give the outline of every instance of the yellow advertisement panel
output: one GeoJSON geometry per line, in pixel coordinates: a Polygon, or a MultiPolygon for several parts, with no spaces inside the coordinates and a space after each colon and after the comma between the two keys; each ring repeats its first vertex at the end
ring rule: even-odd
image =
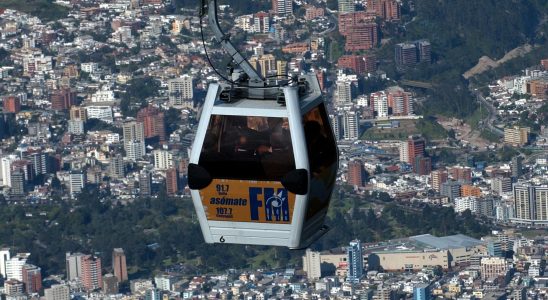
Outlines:
{"type": "Polygon", "coordinates": [[[248,222],[270,223],[283,224],[290,224],[295,201],[295,194],[289,192],[284,188],[280,182],[266,181],[230,180],[226,179],[214,179],[210,185],[200,191],[201,198],[204,208],[208,220],[223,221],[248,222]]]}

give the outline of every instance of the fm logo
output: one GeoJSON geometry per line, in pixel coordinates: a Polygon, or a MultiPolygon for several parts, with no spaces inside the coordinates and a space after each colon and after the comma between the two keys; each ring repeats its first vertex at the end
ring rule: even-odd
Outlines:
{"type": "Polygon", "coordinates": [[[278,221],[289,222],[289,208],[287,190],[279,187],[276,192],[274,188],[265,188],[249,187],[251,220],[259,221],[259,209],[264,206],[265,217],[266,215],[266,221],[278,221]]]}

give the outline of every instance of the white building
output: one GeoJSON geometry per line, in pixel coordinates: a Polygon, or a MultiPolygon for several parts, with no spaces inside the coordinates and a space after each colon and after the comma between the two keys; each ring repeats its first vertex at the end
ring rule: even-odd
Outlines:
{"type": "Polygon", "coordinates": [[[175,277],[170,275],[160,275],[154,277],[154,282],[156,286],[159,290],[166,291],[171,291],[172,286],[175,281],[175,277]]]}
{"type": "Polygon", "coordinates": [[[346,111],[343,115],[343,123],[344,139],[349,140],[355,140],[359,138],[359,121],[358,114],[354,111],[346,111]]]}
{"type": "Polygon", "coordinates": [[[479,209],[478,197],[468,196],[466,197],[459,197],[455,198],[455,206],[454,210],[458,213],[463,212],[468,209],[469,210],[473,213],[478,213],[479,209]]]}
{"type": "Polygon", "coordinates": [[[68,123],[68,132],[72,134],[79,135],[81,135],[85,133],[84,130],[84,123],[82,120],[78,119],[76,120],[69,120],[68,123]]]}
{"type": "Polygon", "coordinates": [[[23,281],[22,270],[23,266],[27,263],[28,258],[30,255],[30,253],[18,253],[16,256],[12,257],[8,260],[6,262],[6,276],[8,280],[11,279],[15,279],[19,281],[23,281]]]}
{"type": "Polygon", "coordinates": [[[388,117],[389,110],[388,107],[388,99],[386,93],[383,91],[379,92],[370,94],[370,100],[371,102],[377,118],[384,118],[388,117]]]}
{"type": "Polygon", "coordinates": [[[170,151],[164,150],[155,150],[153,151],[154,161],[154,167],[159,170],[164,170],[173,167],[174,163],[173,159],[173,155],[170,151]]]}
{"type": "Polygon", "coordinates": [[[409,148],[408,141],[401,141],[399,145],[399,158],[400,162],[409,162],[409,148]]]}
{"type": "Polygon", "coordinates": [[[1,166],[1,177],[3,181],[2,182],[3,186],[11,187],[11,165],[13,161],[17,160],[17,156],[13,155],[7,155],[9,156],[5,156],[0,160],[1,166]]]}
{"type": "Polygon", "coordinates": [[[69,281],[76,280],[79,278],[81,278],[82,258],[85,255],[81,253],[73,253],[67,252],[66,255],[66,266],[67,278],[69,281]]]}
{"type": "Polygon", "coordinates": [[[91,97],[91,102],[111,102],[115,100],[114,93],[112,90],[105,88],[103,89],[101,89],[94,93],[91,97]]]}
{"type": "Polygon", "coordinates": [[[112,106],[98,106],[92,105],[94,106],[87,106],[86,109],[87,115],[89,120],[90,119],[95,118],[103,121],[108,123],[112,123],[114,119],[113,118],[112,106]]]}
{"type": "Polygon", "coordinates": [[[86,175],[84,172],[80,171],[72,171],[70,175],[70,189],[71,197],[74,198],[77,194],[81,192],[85,185],[86,181],[86,175]]]}
{"type": "Polygon", "coordinates": [[[336,96],[337,104],[346,104],[351,103],[352,99],[352,83],[349,81],[338,80],[336,83],[336,96]]]}
{"type": "Polygon", "coordinates": [[[240,16],[235,19],[235,26],[247,32],[251,32],[253,28],[252,26],[253,20],[253,15],[242,15],[244,16],[240,16]]]}
{"type": "Polygon", "coordinates": [[[316,252],[311,250],[312,249],[307,249],[304,256],[303,257],[303,268],[306,273],[307,271],[307,278],[310,280],[316,280],[320,278],[321,278],[321,265],[320,252],[316,252]]]}
{"type": "Polygon", "coordinates": [[[98,67],[98,63],[94,62],[90,62],[88,63],[82,63],[81,66],[81,70],[87,73],[92,74],[96,73],[99,69],[98,67]]]}
{"type": "Polygon", "coordinates": [[[179,106],[182,105],[186,107],[192,108],[193,104],[193,78],[186,74],[179,78],[169,80],[168,82],[169,100],[171,105],[175,105],[179,106]]]}
{"type": "Polygon", "coordinates": [[[140,160],[145,154],[145,146],[144,141],[133,140],[126,142],[126,155],[129,160],[134,161],[140,160]]]}

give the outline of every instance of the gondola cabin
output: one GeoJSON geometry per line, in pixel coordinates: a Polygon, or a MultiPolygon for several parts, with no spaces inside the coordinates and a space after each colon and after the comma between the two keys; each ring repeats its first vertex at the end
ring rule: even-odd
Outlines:
{"type": "Polygon", "coordinates": [[[224,84],[211,84],[208,90],[191,153],[189,169],[189,185],[204,239],[208,243],[226,243],[283,246],[291,248],[304,248],[326,232],[324,221],[335,182],[338,166],[338,153],[317,79],[314,75],[301,75],[298,82],[274,90],[279,94],[272,100],[256,100],[251,89],[246,87],[238,97],[235,88],[224,84]]]}

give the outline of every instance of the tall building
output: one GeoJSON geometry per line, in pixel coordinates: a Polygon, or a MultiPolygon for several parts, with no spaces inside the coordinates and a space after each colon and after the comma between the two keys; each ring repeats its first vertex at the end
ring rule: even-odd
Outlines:
{"type": "Polygon", "coordinates": [[[2,279],[6,279],[7,277],[7,261],[9,261],[11,257],[9,248],[3,248],[1,249],[0,250],[0,274],[2,277],[2,279]]]}
{"type": "Polygon", "coordinates": [[[144,141],[132,140],[131,140],[126,143],[125,142],[126,150],[126,157],[131,161],[137,161],[141,159],[145,154],[145,150],[144,141]]]}
{"type": "Polygon", "coordinates": [[[383,91],[379,91],[381,92],[377,92],[370,94],[370,106],[373,110],[374,116],[377,118],[387,118],[389,114],[388,98],[387,97],[386,93],[383,91]]]}
{"type": "Polygon", "coordinates": [[[81,280],[84,287],[87,291],[90,291],[102,288],[103,283],[101,270],[101,259],[97,257],[89,255],[84,255],[81,260],[82,264],[82,276],[81,280]]]}
{"type": "Polygon", "coordinates": [[[514,193],[514,201],[515,217],[510,220],[515,223],[529,224],[548,225],[548,186],[544,185],[540,185],[536,186],[531,184],[519,182],[513,186],[514,193]]]}
{"type": "Polygon", "coordinates": [[[121,248],[115,248],[113,249],[112,258],[112,266],[114,274],[114,275],[118,280],[118,282],[123,282],[128,280],[127,268],[126,263],[126,257],[123,249],[121,248]]]}
{"type": "Polygon", "coordinates": [[[52,159],[49,152],[44,152],[40,150],[36,151],[28,151],[25,157],[27,160],[31,162],[33,171],[35,176],[47,174],[53,172],[52,159]]]}
{"type": "Polygon", "coordinates": [[[359,282],[363,274],[363,255],[360,240],[355,240],[351,241],[349,247],[347,247],[347,251],[348,259],[347,257],[348,265],[347,281],[354,282],[359,282]]]}
{"type": "Polygon", "coordinates": [[[417,58],[418,62],[423,63],[421,62],[431,63],[431,45],[429,41],[427,40],[419,40],[414,42],[417,49],[417,58]]]}
{"type": "Polygon", "coordinates": [[[362,161],[358,160],[353,160],[349,162],[348,161],[347,182],[348,184],[354,186],[359,187],[363,187],[365,183],[366,177],[366,172],[363,164],[362,161]]]}
{"type": "Polygon", "coordinates": [[[125,177],[125,167],[123,157],[120,153],[114,155],[110,158],[109,169],[109,173],[110,177],[118,179],[121,179],[125,177]]]}
{"type": "Polygon", "coordinates": [[[508,127],[504,129],[504,143],[512,145],[517,147],[522,146],[528,143],[529,141],[530,128],[528,127],[523,127],[516,126],[512,127],[508,127]]]}
{"type": "Polygon", "coordinates": [[[17,255],[10,258],[6,263],[6,278],[9,279],[14,279],[22,282],[23,280],[23,267],[27,262],[28,258],[30,255],[30,253],[18,253],[17,255]]]}
{"type": "Polygon", "coordinates": [[[84,121],[77,119],[79,120],[69,120],[68,123],[68,132],[75,135],[81,135],[85,134],[85,132],[84,121]]]}
{"type": "Polygon", "coordinates": [[[416,45],[411,43],[401,43],[395,45],[395,62],[398,67],[405,67],[414,66],[417,62],[417,52],[416,45]]]}
{"type": "Polygon", "coordinates": [[[62,284],[55,284],[57,285],[52,285],[51,287],[44,290],[45,299],[48,300],[70,300],[70,290],[68,285],[62,284]]]}
{"type": "Polygon", "coordinates": [[[337,80],[336,83],[336,87],[337,103],[340,104],[346,104],[351,103],[352,99],[352,82],[349,80],[337,80]]]}
{"type": "MultiPolygon", "coordinates": [[[[276,67],[277,75],[280,76],[286,76],[288,72],[287,67],[287,61],[282,60],[278,60],[277,62],[276,60],[276,67]]],[[[321,86],[321,83],[320,84],[321,86]]]]}
{"type": "Polygon", "coordinates": [[[378,33],[378,25],[374,22],[360,22],[350,27],[346,36],[345,51],[355,51],[368,50],[377,47],[379,42],[378,33]]]}
{"type": "Polygon", "coordinates": [[[10,191],[10,195],[14,197],[24,197],[26,192],[26,185],[25,174],[23,170],[21,169],[16,169],[11,172],[10,177],[11,186],[10,191]]]}
{"type": "Polygon", "coordinates": [[[407,143],[408,143],[408,163],[413,164],[411,165],[415,164],[416,158],[419,156],[424,156],[425,154],[426,144],[425,139],[420,136],[419,136],[413,135],[415,136],[409,136],[407,143]]]}
{"type": "MultiPolygon", "coordinates": [[[[145,141],[145,134],[144,125],[142,122],[130,121],[128,122],[124,122],[122,127],[123,133],[124,143],[126,144],[130,141],[145,141]]],[[[125,150],[127,151],[127,147],[125,150]]]]}
{"type": "Polygon", "coordinates": [[[169,100],[171,105],[181,106],[182,105],[189,108],[193,108],[193,78],[186,74],[179,78],[169,80],[168,83],[169,100]]]}
{"type": "Polygon", "coordinates": [[[414,111],[413,108],[413,99],[411,93],[398,90],[399,91],[389,91],[386,96],[387,98],[387,104],[390,110],[390,114],[396,116],[407,116],[412,115],[414,111]]]}
{"type": "Polygon", "coordinates": [[[22,269],[22,281],[25,287],[25,291],[27,294],[31,294],[40,292],[42,288],[41,268],[30,264],[25,264],[22,269]]]}
{"type": "Polygon", "coordinates": [[[415,157],[415,160],[413,166],[413,172],[419,175],[429,175],[432,169],[432,164],[431,159],[430,157],[426,157],[422,155],[420,155],[415,157]]]}
{"type": "Polygon", "coordinates": [[[356,11],[355,10],[355,5],[353,0],[338,0],[338,10],[339,14],[347,13],[356,11]]]}
{"type": "Polygon", "coordinates": [[[430,288],[429,284],[425,283],[421,283],[423,284],[418,284],[413,287],[413,300],[429,300],[432,298],[431,295],[430,288]]]}
{"type": "Polygon", "coordinates": [[[343,125],[344,139],[347,140],[355,140],[359,138],[359,119],[358,114],[354,111],[346,111],[343,115],[343,125]]]}
{"type": "Polygon", "coordinates": [[[158,149],[153,151],[154,161],[154,165],[155,169],[164,170],[170,168],[174,166],[174,162],[173,153],[167,150],[164,150],[158,149]]]}
{"type": "Polygon", "coordinates": [[[507,177],[496,177],[498,178],[493,178],[491,182],[491,188],[493,192],[499,195],[513,191],[512,190],[512,182],[511,178],[507,177]]]}
{"type": "Polygon", "coordinates": [[[152,180],[150,172],[144,170],[140,172],[139,177],[139,192],[140,196],[150,196],[152,192],[151,190],[152,180]]]}
{"type": "Polygon", "coordinates": [[[485,257],[481,259],[480,266],[481,278],[484,280],[500,276],[505,276],[509,268],[505,258],[497,257],[485,257]]]}
{"type": "Polygon", "coordinates": [[[11,187],[11,181],[12,163],[17,160],[17,156],[13,155],[8,155],[10,156],[5,156],[1,158],[0,163],[1,163],[2,177],[1,175],[3,186],[11,187]]]}
{"type": "Polygon", "coordinates": [[[396,44],[395,49],[395,61],[397,66],[401,68],[411,67],[419,63],[431,63],[431,46],[429,40],[419,40],[412,42],[407,42],[396,44]]]}
{"type": "Polygon", "coordinates": [[[519,156],[513,156],[511,160],[511,173],[512,177],[517,178],[521,177],[521,176],[523,172],[523,157],[519,156]]]}
{"type": "Polygon", "coordinates": [[[291,0],[272,0],[272,5],[274,13],[278,15],[279,16],[283,16],[292,15],[293,13],[293,1],[291,0]]]}
{"type": "Polygon", "coordinates": [[[67,110],[71,108],[71,106],[76,104],[76,92],[72,92],[70,88],[61,88],[63,89],[54,90],[50,96],[51,106],[52,109],[60,111],[63,110],[67,110]]]}
{"type": "Polygon", "coordinates": [[[257,33],[268,33],[270,30],[270,18],[268,13],[263,12],[259,12],[253,15],[253,31],[257,33]]]}
{"type": "Polygon", "coordinates": [[[70,193],[72,198],[75,198],[76,195],[82,191],[85,186],[86,182],[86,173],[85,173],[81,170],[75,170],[70,173],[70,193]]]}
{"type": "Polygon", "coordinates": [[[166,186],[167,194],[170,195],[174,195],[179,191],[178,182],[178,172],[176,168],[171,168],[166,170],[166,186]]]}
{"type": "Polygon", "coordinates": [[[316,280],[320,278],[321,278],[321,261],[320,252],[313,251],[309,248],[308,248],[305,253],[303,257],[303,268],[304,270],[307,274],[307,278],[310,280],[316,280]]]}
{"type": "Polygon", "coordinates": [[[409,145],[408,141],[401,141],[399,145],[399,161],[409,163],[409,145]]]}
{"type": "Polygon", "coordinates": [[[137,114],[137,121],[143,123],[144,127],[144,134],[145,138],[153,138],[158,137],[160,141],[166,141],[166,131],[165,126],[164,113],[159,109],[155,107],[149,105],[149,106],[141,109],[137,114]]]}
{"type": "Polygon", "coordinates": [[[448,174],[446,170],[436,170],[431,172],[430,176],[431,180],[430,180],[432,188],[439,193],[441,189],[441,185],[446,182],[447,182],[448,178],[448,174]]]}
{"type": "Polygon", "coordinates": [[[343,122],[342,115],[340,114],[331,114],[333,115],[329,115],[331,126],[333,130],[335,140],[338,141],[342,139],[343,139],[344,135],[343,126],[343,122]]]}
{"type": "Polygon", "coordinates": [[[454,201],[455,198],[460,197],[461,188],[460,190],[461,183],[460,182],[452,181],[448,181],[442,184],[441,183],[440,195],[442,195],[448,197],[450,201],[454,201]]]}
{"type": "Polygon", "coordinates": [[[82,259],[85,255],[81,253],[76,253],[70,254],[72,253],[68,252],[66,254],[66,264],[67,280],[71,281],[74,280],[81,278],[82,266],[82,259]]]}

